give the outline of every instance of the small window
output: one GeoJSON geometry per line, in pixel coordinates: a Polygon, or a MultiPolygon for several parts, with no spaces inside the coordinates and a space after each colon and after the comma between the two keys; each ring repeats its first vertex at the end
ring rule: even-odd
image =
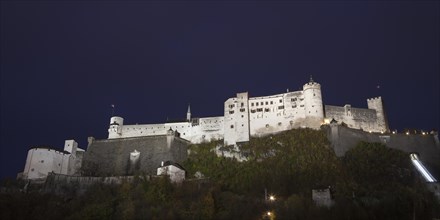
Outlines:
{"type": "Polygon", "coordinates": [[[278,106],[278,109],[284,109],[284,106],[278,106]]]}
{"type": "Polygon", "coordinates": [[[241,115],[242,118],[244,118],[244,115],[241,115]]]}
{"type": "Polygon", "coordinates": [[[33,173],[34,169],[34,168],[32,168],[31,170],[33,173]]]}
{"type": "Polygon", "coordinates": [[[268,101],[266,101],[265,104],[268,105],[268,101]]]}
{"type": "Polygon", "coordinates": [[[265,127],[268,128],[269,126],[269,124],[266,124],[265,127]]]}
{"type": "Polygon", "coordinates": [[[241,112],[245,112],[245,108],[241,108],[240,111],[241,112]]]}
{"type": "Polygon", "coordinates": [[[39,161],[42,163],[44,163],[44,160],[39,161]]]}
{"type": "Polygon", "coordinates": [[[280,99],[279,102],[282,103],[282,99],[280,99]]]}
{"type": "Polygon", "coordinates": [[[254,106],[254,103],[251,103],[251,106],[254,106]]]}
{"type": "Polygon", "coordinates": [[[255,113],[256,111],[257,110],[253,109],[252,108],[251,113],[255,113]]]}
{"type": "Polygon", "coordinates": [[[259,104],[260,103],[256,102],[256,106],[259,106],[259,104]]]}
{"type": "Polygon", "coordinates": [[[234,111],[229,111],[229,114],[234,114],[234,111]]]}
{"type": "Polygon", "coordinates": [[[241,103],[241,107],[244,107],[244,103],[241,103]]]}
{"type": "Polygon", "coordinates": [[[273,101],[270,101],[270,104],[273,104],[273,101]]]}
{"type": "Polygon", "coordinates": [[[265,108],[265,112],[270,112],[270,109],[269,108],[265,108]]]}
{"type": "Polygon", "coordinates": [[[234,125],[230,125],[230,128],[233,129],[234,127],[234,125]]]}
{"type": "Polygon", "coordinates": [[[283,124],[280,122],[279,121],[278,126],[281,126],[283,124]]]}
{"type": "Polygon", "coordinates": [[[264,102],[261,102],[261,105],[264,105],[264,102]]]}

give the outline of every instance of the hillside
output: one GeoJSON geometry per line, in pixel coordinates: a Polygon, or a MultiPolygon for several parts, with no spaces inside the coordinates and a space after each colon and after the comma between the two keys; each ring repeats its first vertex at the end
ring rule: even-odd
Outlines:
{"type": "Polygon", "coordinates": [[[234,159],[215,156],[216,142],[189,146],[190,154],[183,164],[187,171],[187,181],[180,186],[171,185],[166,179],[160,178],[144,182],[141,177],[132,182],[116,186],[96,185],[85,194],[80,196],[71,195],[63,197],[33,193],[2,193],[0,197],[0,219],[188,219],[262,219],[266,218],[287,219],[412,219],[414,214],[417,219],[430,219],[439,215],[440,206],[428,191],[410,163],[408,154],[379,144],[362,142],[347,152],[344,157],[338,158],[332,150],[324,132],[308,129],[297,129],[262,138],[254,138],[248,143],[241,146],[241,151],[248,157],[248,161],[240,162],[234,159]],[[313,203],[311,190],[331,186],[335,205],[330,208],[318,207],[313,203]],[[272,202],[264,202],[265,190],[277,199],[272,202]],[[194,178],[196,174],[205,178],[198,179],[194,178]],[[271,211],[271,216],[266,215],[267,211],[271,211]]]}

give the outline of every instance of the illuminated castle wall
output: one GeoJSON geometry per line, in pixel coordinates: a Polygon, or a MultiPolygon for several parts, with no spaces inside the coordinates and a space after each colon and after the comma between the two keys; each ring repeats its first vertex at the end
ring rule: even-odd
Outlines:
{"type": "Polygon", "coordinates": [[[321,90],[321,85],[312,79],[304,85],[302,90],[261,97],[249,97],[247,92],[238,93],[236,97],[230,98],[224,102],[224,116],[200,118],[191,118],[190,108],[188,108],[186,121],[178,122],[157,124],[125,125],[122,117],[111,117],[108,139],[163,135],[170,129],[179,132],[181,138],[188,140],[192,143],[199,143],[223,139],[226,145],[233,145],[237,143],[249,141],[250,136],[262,136],[296,128],[308,128],[319,129],[322,124],[328,123],[334,119],[340,124],[344,124],[351,128],[360,129],[371,132],[379,132],[383,133],[389,131],[388,125],[381,97],[367,99],[368,109],[352,108],[350,104],[343,107],[323,105],[321,90]]]}

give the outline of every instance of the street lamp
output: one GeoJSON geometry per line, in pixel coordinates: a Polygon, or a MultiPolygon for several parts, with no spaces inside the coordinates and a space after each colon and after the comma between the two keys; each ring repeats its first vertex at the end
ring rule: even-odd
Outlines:
{"type": "Polygon", "coordinates": [[[274,195],[270,195],[269,198],[270,201],[275,201],[275,196],[274,195]]]}

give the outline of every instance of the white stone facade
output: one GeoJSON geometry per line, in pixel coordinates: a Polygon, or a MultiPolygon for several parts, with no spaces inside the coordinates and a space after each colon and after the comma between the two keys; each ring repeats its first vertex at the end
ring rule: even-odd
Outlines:
{"type": "Polygon", "coordinates": [[[389,131],[381,97],[366,100],[368,104],[368,109],[360,109],[359,114],[352,114],[350,104],[343,107],[331,106],[324,106],[323,104],[320,84],[311,80],[304,85],[302,90],[268,96],[250,97],[247,92],[238,93],[236,97],[230,98],[224,102],[224,116],[201,118],[192,118],[188,107],[187,120],[183,122],[179,122],[159,124],[124,125],[122,117],[111,117],[108,139],[145,136],[164,135],[170,128],[180,133],[180,137],[188,140],[193,143],[224,139],[224,145],[231,145],[248,141],[251,136],[262,136],[296,128],[308,128],[319,129],[321,125],[334,119],[352,128],[368,130],[374,132],[385,132],[389,131]]]}
{"type": "Polygon", "coordinates": [[[47,177],[48,173],[53,172],[58,174],[62,174],[71,175],[77,174],[81,165],[81,156],[78,156],[79,152],[84,152],[84,150],[78,148],[78,144],[73,140],[66,140],[65,142],[64,151],[60,151],[48,148],[40,148],[36,147],[29,150],[28,153],[24,170],[22,174],[22,179],[37,180],[43,180],[47,177]]]}
{"type": "Polygon", "coordinates": [[[185,179],[185,170],[180,167],[179,165],[169,164],[165,164],[163,165],[157,169],[157,175],[168,175],[172,183],[180,183],[184,181],[185,179]]]}

